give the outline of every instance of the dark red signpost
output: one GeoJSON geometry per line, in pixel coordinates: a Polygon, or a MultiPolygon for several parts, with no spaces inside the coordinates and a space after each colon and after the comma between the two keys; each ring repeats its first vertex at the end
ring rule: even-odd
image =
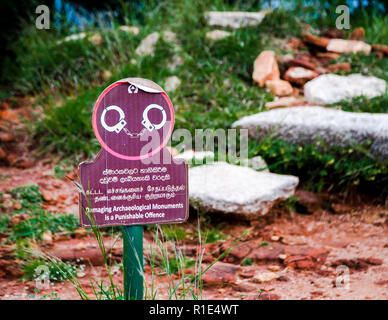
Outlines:
{"type": "Polygon", "coordinates": [[[80,224],[86,227],[91,227],[87,215],[93,215],[97,227],[123,225],[123,239],[124,293],[125,299],[143,299],[143,224],[180,223],[186,221],[188,214],[188,192],[187,165],[184,161],[175,162],[170,153],[165,147],[170,138],[174,123],[174,109],[168,96],[159,86],[149,80],[137,78],[128,78],[117,81],[104,90],[95,104],[93,115],[93,130],[102,148],[93,162],[80,163],[80,178],[84,191],[80,193],[80,224]]]}

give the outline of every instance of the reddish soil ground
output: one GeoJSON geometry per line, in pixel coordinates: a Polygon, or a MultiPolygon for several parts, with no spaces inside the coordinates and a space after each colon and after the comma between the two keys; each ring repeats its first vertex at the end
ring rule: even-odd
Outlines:
{"type": "MultiPolygon", "coordinates": [[[[387,234],[388,208],[377,205],[339,203],[324,197],[319,208],[315,208],[313,214],[297,214],[283,208],[275,208],[265,219],[251,223],[240,221],[223,219],[225,224],[221,230],[228,236],[224,240],[206,245],[203,260],[203,267],[211,263],[248,229],[249,232],[225,258],[215,264],[203,277],[204,282],[203,299],[388,299],[388,239],[387,234]]],[[[30,168],[20,169],[9,167],[0,167],[0,193],[21,185],[36,184],[40,187],[45,199],[45,206],[48,210],[71,214],[78,213],[78,198],[76,189],[71,181],[54,178],[50,164],[39,164],[30,168]]],[[[86,266],[85,271],[79,274],[79,281],[93,298],[90,278],[107,281],[97,243],[91,234],[79,229],[75,235],[55,235],[52,242],[36,244],[38,249],[51,253],[65,260],[75,261],[83,257],[86,266]]],[[[6,273],[0,279],[0,299],[38,299],[56,292],[59,299],[79,299],[79,295],[73,286],[68,282],[57,283],[35,294],[36,282],[24,280],[6,273]]],[[[176,244],[189,259],[194,259],[200,250],[197,246],[198,241],[195,237],[196,221],[188,221],[187,226],[187,238],[184,242],[176,244]]],[[[122,244],[119,238],[112,251],[114,278],[118,285],[122,287],[122,271],[119,266],[122,253],[122,244]]],[[[157,276],[158,298],[167,298],[167,277],[163,274],[157,276]]],[[[158,252],[156,244],[152,239],[152,233],[149,229],[145,234],[144,250],[146,257],[150,255],[150,248],[158,252]]],[[[145,274],[147,284],[151,284],[151,268],[146,261],[145,274]]],[[[108,235],[105,240],[109,248],[113,240],[108,235]]],[[[173,275],[176,284],[180,275],[173,275]]],[[[187,269],[186,273],[193,273],[193,269],[187,269]]]]}

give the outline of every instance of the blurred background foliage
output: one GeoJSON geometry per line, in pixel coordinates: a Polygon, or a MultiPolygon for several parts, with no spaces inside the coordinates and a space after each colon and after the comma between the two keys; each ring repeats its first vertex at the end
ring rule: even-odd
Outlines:
{"type": "MultiPolygon", "coordinates": [[[[28,124],[32,147],[39,150],[38,157],[59,155],[59,159],[70,159],[75,162],[93,157],[100,147],[94,136],[90,122],[93,105],[100,92],[112,82],[125,77],[134,76],[152,79],[163,87],[168,76],[177,75],[182,81],[179,89],[170,95],[177,109],[175,128],[185,128],[194,133],[195,129],[230,128],[232,123],[244,116],[263,111],[265,103],[273,100],[274,96],[263,88],[253,85],[251,76],[253,61],[262,50],[273,50],[280,56],[289,53],[280,45],[286,38],[298,37],[305,27],[304,23],[310,24],[314,33],[319,34],[335,27],[336,7],[345,3],[349,6],[351,30],[345,30],[347,38],[356,27],[365,28],[365,41],[369,43],[388,44],[388,19],[386,2],[374,0],[344,1],[318,1],[314,0],[282,1],[237,1],[227,0],[193,1],[185,0],[155,1],[151,0],[137,1],[66,1],[55,0],[51,1],[2,1],[0,13],[3,26],[0,85],[2,89],[0,99],[15,96],[32,96],[32,108],[37,112],[36,120],[28,124]],[[259,26],[230,30],[231,36],[216,42],[209,41],[204,34],[213,29],[204,20],[204,11],[248,10],[255,11],[273,8],[259,26]],[[138,57],[135,53],[136,48],[147,35],[154,32],[173,31],[177,36],[176,44],[159,39],[153,55],[138,57]],[[51,9],[51,29],[38,31],[35,26],[35,6],[44,3],[51,9]],[[137,26],[140,31],[137,35],[119,30],[120,25],[137,26]],[[84,32],[89,36],[75,41],[62,41],[65,37],[84,32]],[[177,54],[183,63],[173,70],[169,65],[177,54]],[[102,45],[88,41],[88,37],[98,33],[101,37],[102,45]]],[[[388,170],[387,165],[370,158],[360,149],[347,150],[310,146],[302,148],[269,139],[260,142],[250,141],[250,156],[262,155],[268,163],[271,171],[298,175],[311,185],[311,189],[320,190],[335,185],[374,188],[386,194],[388,170]]],[[[375,75],[388,81],[388,59],[378,59],[375,55],[345,54],[338,60],[349,62],[353,72],[375,75]]],[[[371,100],[362,97],[333,106],[351,112],[387,112],[388,94],[371,100]]]]}

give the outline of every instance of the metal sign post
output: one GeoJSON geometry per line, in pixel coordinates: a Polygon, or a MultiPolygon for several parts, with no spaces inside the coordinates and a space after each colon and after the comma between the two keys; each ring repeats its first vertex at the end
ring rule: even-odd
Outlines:
{"type": "Polygon", "coordinates": [[[143,224],[182,223],[188,219],[188,165],[183,161],[175,161],[165,147],[172,133],[174,122],[174,109],[169,98],[161,87],[149,80],[137,78],[128,78],[117,81],[104,90],[96,102],[93,113],[93,130],[102,148],[93,161],[81,163],[79,167],[81,184],[87,194],[80,193],[80,224],[85,227],[91,227],[85,213],[93,215],[96,226],[100,227],[111,226],[123,226],[124,299],[143,299],[144,292],[143,285],[143,224]]]}
{"type": "Polygon", "coordinates": [[[144,292],[143,285],[144,280],[143,275],[143,226],[134,225],[136,226],[123,226],[123,255],[124,277],[124,299],[129,300],[139,300],[143,299],[144,292]]]}

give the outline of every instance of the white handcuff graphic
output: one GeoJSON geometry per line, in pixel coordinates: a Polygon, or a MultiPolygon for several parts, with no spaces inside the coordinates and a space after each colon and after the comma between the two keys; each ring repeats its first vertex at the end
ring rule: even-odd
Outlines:
{"type": "MultiPolygon", "coordinates": [[[[119,107],[115,105],[107,106],[103,111],[101,115],[101,123],[104,129],[110,132],[114,132],[119,133],[123,130],[128,135],[132,137],[138,137],[143,133],[144,129],[139,133],[133,134],[125,127],[127,123],[124,118],[125,118],[125,114],[123,110],[119,107]],[[111,126],[107,125],[106,120],[105,122],[106,113],[112,110],[119,112],[119,121],[115,125],[111,126]]],[[[149,104],[143,112],[143,119],[140,123],[150,132],[162,128],[166,122],[167,118],[166,112],[161,105],[154,104],[149,104]],[[159,124],[155,124],[151,123],[148,117],[148,112],[153,109],[157,109],[161,111],[163,118],[159,124]]]]}

